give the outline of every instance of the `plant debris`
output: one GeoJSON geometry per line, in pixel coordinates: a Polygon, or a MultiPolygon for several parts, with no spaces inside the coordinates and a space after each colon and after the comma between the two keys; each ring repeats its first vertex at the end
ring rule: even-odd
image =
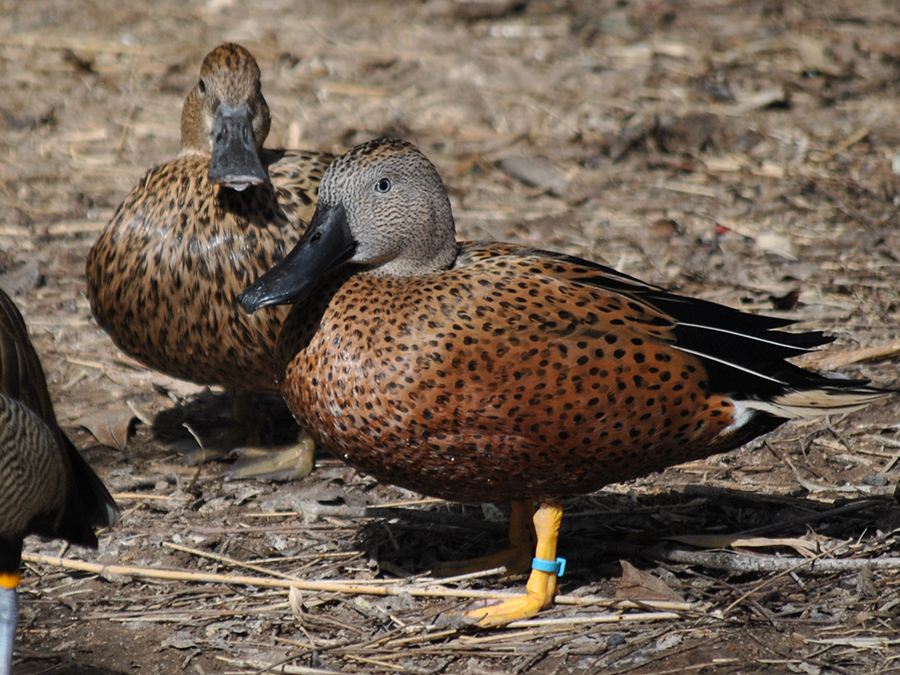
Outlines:
{"type": "MultiPolygon", "coordinates": [[[[132,2],[113,11],[100,2],[38,0],[7,4],[0,40],[4,100],[0,125],[0,285],[11,284],[44,365],[61,425],[117,496],[124,516],[95,552],[28,540],[14,670],[19,675],[274,673],[551,674],[900,673],[896,627],[900,617],[900,506],[891,498],[900,478],[900,401],[896,396],[844,417],[787,425],[739,451],[683,465],[567,502],[559,551],[569,561],[556,603],[533,619],[482,632],[459,619],[466,606],[522,592],[524,579],[491,574],[439,580],[426,575],[436,561],[482,556],[505,546],[507,507],[451,504],[378,483],[321,452],[313,475],[296,483],[226,480],[227,461],[187,467],[182,455],[219,436],[233,415],[229,394],[154,374],[119,352],[93,322],[84,292],[84,261],[93,239],[146,169],[178,154],[180,108],[206,52],[226,39],[241,42],[257,57],[273,122],[268,146],[337,151],[381,134],[401,135],[419,145],[438,166],[451,195],[460,238],[511,241],[586,257],[679,292],[799,322],[798,329],[826,331],[836,340],[804,363],[897,388],[900,240],[897,204],[900,76],[896,8],[884,3],[668,2],[615,3],[580,0],[285,3],[278,5],[227,0],[132,2]]],[[[258,397],[275,445],[297,438],[290,415],[278,398],[258,397]]]]}

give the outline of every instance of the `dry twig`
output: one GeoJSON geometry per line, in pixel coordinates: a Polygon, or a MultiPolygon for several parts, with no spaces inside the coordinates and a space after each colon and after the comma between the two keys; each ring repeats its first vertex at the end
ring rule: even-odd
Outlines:
{"type": "MultiPolygon", "coordinates": [[[[419,597],[502,600],[519,596],[519,593],[475,590],[449,589],[436,584],[419,585],[413,584],[390,584],[380,585],[372,583],[363,584],[350,581],[314,581],[298,579],[275,579],[223,574],[147,568],[117,565],[106,565],[73,559],[24,552],[22,558],[24,562],[39,563],[100,575],[104,574],[203,583],[214,583],[272,588],[297,588],[302,590],[383,596],[409,595],[419,597]]],[[[601,606],[618,609],[650,608],[674,612],[685,612],[703,610],[700,606],[689,603],[646,600],[636,602],[586,596],[561,596],[556,597],[556,603],[583,606],[601,606]]]]}

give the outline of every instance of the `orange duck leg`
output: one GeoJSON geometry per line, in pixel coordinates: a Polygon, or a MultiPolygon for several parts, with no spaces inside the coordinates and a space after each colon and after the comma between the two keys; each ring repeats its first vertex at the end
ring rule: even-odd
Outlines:
{"type": "Polygon", "coordinates": [[[530,569],[536,542],[534,517],[536,519],[533,500],[517,500],[512,503],[509,534],[510,547],[497,553],[474,559],[441,563],[432,571],[435,576],[447,577],[470,574],[503,567],[507,575],[523,574],[530,569]]]}
{"type": "Polygon", "coordinates": [[[477,620],[479,626],[488,627],[504,625],[513,621],[533,616],[551,604],[556,593],[558,577],[564,573],[565,561],[556,557],[559,530],[563,511],[561,505],[554,503],[542,503],[534,515],[534,529],[537,539],[531,573],[526,586],[526,594],[500,603],[466,612],[465,616],[477,620]]]}

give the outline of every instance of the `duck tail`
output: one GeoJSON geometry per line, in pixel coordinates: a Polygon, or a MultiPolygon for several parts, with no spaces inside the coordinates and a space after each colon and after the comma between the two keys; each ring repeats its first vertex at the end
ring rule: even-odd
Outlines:
{"type": "Polygon", "coordinates": [[[876,400],[894,392],[890,390],[867,386],[867,380],[843,380],[839,378],[822,375],[813,378],[819,385],[807,388],[788,388],[766,400],[746,399],[737,402],[749,409],[765,412],[782,419],[800,419],[835,414],[845,414],[860,410],[876,400]]]}
{"type": "Polygon", "coordinates": [[[92,527],[108,527],[114,525],[120,517],[120,512],[113,498],[101,480],[66,436],[60,430],[59,435],[71,474],[67,503],[62,522],[58,524],[59,534],[77,544],[97,548],[97,539],[92,527]]]}

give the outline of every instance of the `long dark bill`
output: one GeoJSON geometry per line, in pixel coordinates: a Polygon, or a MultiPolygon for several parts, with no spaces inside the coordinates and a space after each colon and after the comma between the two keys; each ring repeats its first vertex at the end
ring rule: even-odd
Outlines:
{"type": "Polygon", "coordinates": [[[216,111],[213,127],[213,145],[209,171],[210,182],[224,185],[235,190],[241,191],[250,185],[259,185],[268,181],[269,177],[259,158],[253,126],[252,112],[245,102],[233,108],[221,102],[216,111]]]}
{"type": "Polygon", "coordinates": [[[325,206],[320,203],[304,236],[282,261],[273,267],[255,282],[239,294],[238,298],[243,308],[250,313],[267,306],[293,303],[307,295],[323,275],[342,264],[353,255],[356,245],[349,228],[343,204],[325,206]]]}

